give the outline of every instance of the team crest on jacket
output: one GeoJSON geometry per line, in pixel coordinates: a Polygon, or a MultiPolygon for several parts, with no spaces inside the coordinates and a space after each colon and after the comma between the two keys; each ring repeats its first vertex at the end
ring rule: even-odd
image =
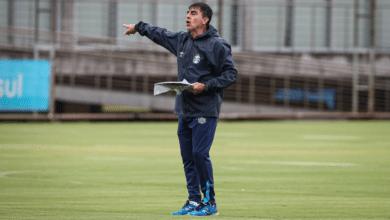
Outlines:
{"type": "Polygon", "coordinates": [[[200,118],[198,118],[198,122],[199,124],[203,124],[206,123],[206,118],[202,117],[200,118]]]}
{"type": "Polygon", "coordinates": [[[195,64],[198,64],[200,61],[200,55],[198,54],[197,53],[193,59],[193,63],[195,64]]]}

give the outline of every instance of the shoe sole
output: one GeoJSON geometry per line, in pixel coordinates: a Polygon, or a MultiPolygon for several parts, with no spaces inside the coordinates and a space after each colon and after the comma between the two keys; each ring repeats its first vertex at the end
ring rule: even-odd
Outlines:
{"type": "Polygon", "coordinates": [[[208,215],[192,215],[188,214],[191,216],[210,216],[214,215],[215,216],[219,216],[219,212],[215,212],[217,213],[213,213],[208,215]]]}

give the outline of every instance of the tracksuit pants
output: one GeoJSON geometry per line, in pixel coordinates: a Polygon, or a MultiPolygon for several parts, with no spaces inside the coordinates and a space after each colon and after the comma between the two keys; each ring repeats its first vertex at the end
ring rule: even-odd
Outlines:
{"type": "Polygon", "coordinates": [[[209,154],[211,146],[213,142],[218,120],[218,118],[190,117],[180,117],[178,125],[178,138],[179,138],[181,154],[183,162],[189,196],[189,200],[200,203],[201,201],[201,190],[205,198],[203,202],[207,203],[208,202],[215,203],[213,172],[212,165],[209,154]]]}

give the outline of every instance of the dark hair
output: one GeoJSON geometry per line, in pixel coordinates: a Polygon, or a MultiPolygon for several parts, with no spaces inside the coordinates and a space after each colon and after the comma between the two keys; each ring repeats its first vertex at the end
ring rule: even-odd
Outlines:
{"type": "Polygon", "coordinates": [[[199,7],[201,12],[202,12],[202,16],[203,18],[205,17],[209,18],[209,20],[206,25],[207,25],[207,29],[209,28],[209,24],[212,18],[213,12],[210,6],[205,3],[200,2],[196,2],[198,3],[195,3],[189,6],[189,10],[190,9],[194,7],[199,7]]]}

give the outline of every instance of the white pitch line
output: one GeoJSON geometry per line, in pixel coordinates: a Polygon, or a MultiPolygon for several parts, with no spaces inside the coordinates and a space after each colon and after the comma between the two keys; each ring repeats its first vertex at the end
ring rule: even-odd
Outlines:
{"type": "Polygon", "coordinates": [[[33,172],[31,171],[30,171],[26,170],[28,171],[8,171],[2,172],[0,173],[0,177],[4,177],[5,175],[14,174],[20,173],[33,172]]]}
{"type": "Polygon", "coordinates": [[[314,162],[275,162],[272,164],[288,165],[305,166],[316,166],[333,167],[356,167],[361,166],[363,165],[348,163],[332,163],[314,162]]]}
{"type": "Polygon", "coordinates": [[[332,167],[360,167],[364,166],[360,164],[348,163],[336,163],[316,162],[307,162],[289,161],[285,161],[287,162],[281,161],[256,161],[252,160],[248,161],[237,161],[233,160],[229,162],[231,163],[240,164],[263,164],[282,165],[302,166],[313,166],[332,167]]]}
{"type": "Polygon", "coordinates": [[[71,184],[79,185],[84,183],[81,182],[73,181],[72,181],[71,184]]]}
{"type": "Polygon", "coordinates": [[[176,135],[176,133],[175,132],[167,131],[153,131],[153,133],[145,131],[136,133],[137,134],[145,136],[171,136],[176,135]]]}
{"type": "Polygon", "coordinates": [[[124,157],[86,157],[83,159],[88,160],[94,160],[111,161],[130,161],[141,162],[147,160],[144,158],[140,158],[124,157]]]}
{"type": "Polygon", "coordinates": [[[216,136],[219,137],[228,137],[237,138],[241,138],[253,136],[255,135],[244,133],[237,133],[221,132],[216,132],[216,136]]]}
{"type": "Polygon", "coordinates": [[[240,167],[228,167],[224,166],[219,168],[230,171],[242,171],[247,169],[240,167]]]}
{"type": "Polygon", "coordinates": [[[330,141],[357,141],[362,140],[362,138],[358,136],[353,136],[335,135],[304,135],[300,138],[307,140],[313,140],[330,141]]]}

